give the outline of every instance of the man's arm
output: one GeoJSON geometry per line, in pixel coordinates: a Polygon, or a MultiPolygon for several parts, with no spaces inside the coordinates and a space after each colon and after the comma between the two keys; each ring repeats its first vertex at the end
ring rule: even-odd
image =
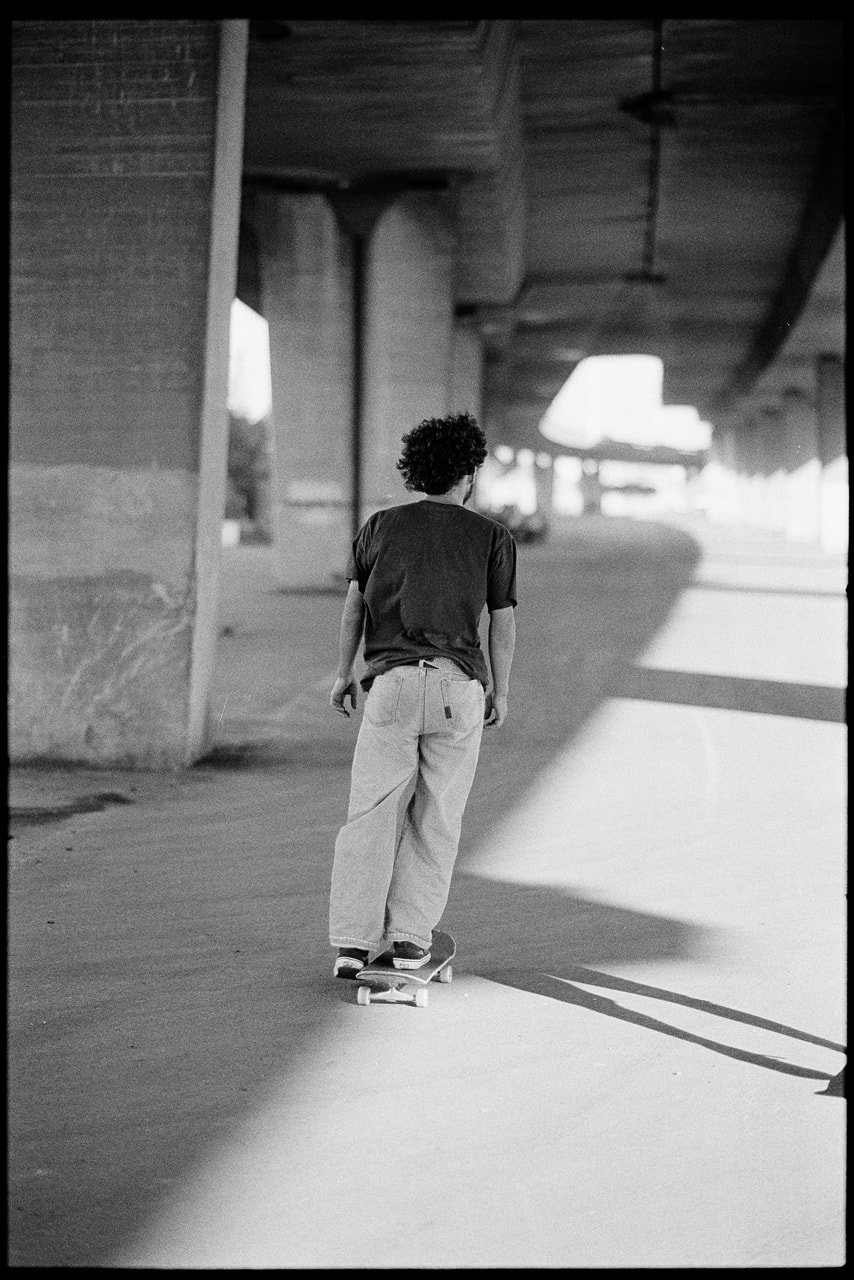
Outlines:
{"type": "Polygon", "coordinates": [[[507,716],[508,702],[509,677],[515,649],[515,609],[511,606],[501,609],[497,609],[490,614],[489,623],[488,643],[493,685],[490,696],[491,706],[488,706],[486,724],[497,727],[502,725],[507,716]]]}
{"type": "Polygon", "coordinates": [[[363,634],[365,614],[365,603],[357,581],[351,580],[345,602],[341,621],[339,639],[339,664],[338,673],[330,697],[330,704],[340,713],[349,717],[349,713],[344,706],[345,698],[349,696],[352,709],[357,707],[358,690],[354,677],[354,666],[363,634]]]}

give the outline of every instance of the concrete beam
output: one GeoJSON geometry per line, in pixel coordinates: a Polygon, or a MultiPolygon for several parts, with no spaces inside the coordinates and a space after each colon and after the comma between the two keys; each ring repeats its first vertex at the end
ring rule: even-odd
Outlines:
{"type": "Polygon", "coordinates": [[[833,116],[816,169],[813,185],[806,201],[800,227],[781,283],[749,351],[734,373],[729,385],[720,397],[718,407],[725,407],[744,396],[759,376],[772,362],[785,343],[808,301],[813,284],[830,249],[838,235],[844,215],[843,188],[844,157],[842,120],[841,113],[833,116]]]}

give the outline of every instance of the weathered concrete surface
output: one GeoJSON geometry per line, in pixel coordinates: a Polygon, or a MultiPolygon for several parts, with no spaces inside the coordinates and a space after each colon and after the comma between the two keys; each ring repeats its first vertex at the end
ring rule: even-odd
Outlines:
{"type": "Polygon", "coordinates": [[[186,471],[82,466],[37,467],[21,465],[11,468],[9,490],[14,516],[10,533],[10,667],[9,732],[13,760],[76,760],[82,763],[168,767],[184,756],[188,710],[188,681],[195,610],[193,547],[198,497],[198,477],[186,471]]]}
{"type": "Polygon", "coordinates": [[[182,766],[195,758],[204,741],[208,686],[215,639],[217,573],[226,477],[226,398],[229,315],[236,273],[247,24],[243,21],[54,20],[16,23],[14,40],[11,216],[10,533],[12,583],[10,647],[10,757],[136,767],[182,766]]]}
{"type": "Polygon", "coordinates": [[[844,564],[766,536],[739,543],[726,530],[697,526],[705,557],[695,565],[691,540],[675,530],[593,518],[569,523],[548,545],[520,547],[519,645],[508,725],[486,737],[446,920],[460,943],[454,984],[433,990],[427,1010],[355,1006],[350,989],[331,981],[325,915],[333,841],[344,812],[355,721],[344,722],[327,707],[341,597],[277,593],[259,548],[235,548],[227,555],[214,700],[220,745],[209,762],[183,774],[12,770],[13,828],[10,915],[10,1261],[19,1265],[114,1265],[163,1268],[840,1266],[844,1251],[844,1104],[829,1084],[844,1064],[845,726],[839,722],[750,711],[755,685],[734,683],[741,706],[694,705],[680,681],[659,685],[655,700],[609,694],[633,670],[755,677],[832,687],[844,678],[844,564]],[[419,1207],[363,1208],[353,1189],[376,1182],[395,1187],[414,1178],[437,1193],[419,1207]]]}

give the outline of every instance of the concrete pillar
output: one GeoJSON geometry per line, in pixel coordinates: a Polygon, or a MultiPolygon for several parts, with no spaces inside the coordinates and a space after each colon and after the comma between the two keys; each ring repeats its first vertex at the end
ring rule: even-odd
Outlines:
{"type": "Polygon", "coordinates": [[[553,516],[553,498],[554,476],[553,460],[551,455],[545,452],[540,452],[535,456],[534,465],[534,476],[536,493],[537,513],[547,525],[551,524],[553,516]]]}
{"type": "MultiPolygon", "coordinates": [[[[464,321],[457,321],[454,325],[452,335],[452,359],[450,392],[448,400],[448,413],[468,412],[475,417],[482,429],[486,430],[483,418],[484,390],[484,349],[482,335],[477,327],[464,321]]],[[[485,511],[489,509],[491,487],[494,475],[489,456],[477,473],[472,504],[475,509],[485,511]]]]}
{"type": "Polygon", "coordinates": [[[710,449],[710,459],[704,471],[704,481],[707,492],[707,512],[710,519],[718,523],[733,524],[737,522],[735,435],[732,424],[722,423],[715,426],[710,449]]]}
{"type": "Polygon", "coordinates": [[[812,396],[798,389],[791,389],[783,395],[783,460],[786,477],[785,500],[785,532],[788,539],[801,542],[818,542],[820,535],[820,493],[821,469],[815,408],[812,396]]]}
{"type": "Polygon", "coordinates": [[[596,460],[585,457],[582,461],[582,473],[579,483],[579,487],[582,503],[582,515],[597,515],[601,513],[604,490],[599,475],[599,465],[596,460]]]}
{"type": "Polygon", "coordinates": [[[448,399],[448,413],[468,412],[478,420],[479,425],[483,428],[482,418],[484,361],[482,336],[476,326],[458,321],[453,325],[452,338],[452,359],[450,392],[448,399]]]}
{"type": "Polygon", "coordinates": [[[730,423],[721,423],[715,426],[710,447],[710,458],[720,469],[732,470],[734,466],[734,435],[730,423]]]}
{"type": "Polygon", "coordinates": [[[490,451],[503,447],[510,449],[515,438],[508,422],[508,405],[512,364],[506,354],[489,349],[488,340],[484,337],[484,353],[482,387],[481,424],[485,432],[490,451]]]}
{"type": "Polygon", "coordinates": [[[264,190],[251,193],[251,219],[258,238],[261,307],[270,329],[275,525],[275,574],[281,586],[323,585],[344,574],[351,539],[350,497],[352,481],[350,449],[353,323],[352,250],[327,199],[321,194],[293,194],[264,190]]]}
{"type": "Polygon", "coordinates": [[[739,466],[744,493],[743,506],[743,521],[750,527],[761,527],[763,486],[760,432],[756,415],[745,417],[739,437],[739,466]]]}
{"type": "Polygon", "coordinates": [[[762,528],[770,532],[785,532],[785,501],[786,475],[784,464],[785,449],[783,444],[784,428],[782,410],[777,407],[765,410],[760,417],[758,429],[758,446],[761,459],[761,467],[764,478],[764,494],[762,506],[762,528]]]}
{"type": "Polygon", "coordinates": [[[505,466],[499,462],[493,453],[488,452],[485,460],[477,473],[474,492],[471,503],[474,509],[488,513],[495,508],[497,501],[495,487],[500,481],[506,470],[505,466]]]}
{"type": "Polygon", "coordinates": [[[820,483],[820,543],[827,552],[847,554],[849,542],[849,484],[845,426],[844,368],[842,359],[833,353],[818,356],[816,363],[816,411],[819,457],[822,469],[820,483]]]}
{"type": "Polygon", "coordinates": [[[749,525],[751,516],[752,435],[750,421],[747,417],[742,417],[732,425],[730,445],[732,472],[733,516],[734,522],[740,525],[749,525]]]}
{"type": "Polygon", "coordinates": [[[752,436],[753,443],[752,474],[752,495],[750,520],[753,527],[767,530],[773,527],[772,477],[775,467],[774,458],[778,428],[779,411],[763,409],[755,415],[752,436]]]}
{"type": "Polygon", "coordinates": [[[817,356],[815,376],[817,431],[820,460],[824,466],[832,465],[837,459],[846,457],[844,365],[840,356],[831,354],[817,356]]]}
{"type": "Polygon", "coordinates": [[[241,20],[53,20],[14,24],[11,259],[10,512],[10,755],[15,762],[56,760],[112,767],[179,767],[200,756],[206,744],[207,696],[215,643],[220,543],[226,484],[229,316],[235,283],[242,155],[247,23],[241,20]]]}
{"type": "Polygon", "coordinates": [[[412,192],[401,196],[380,216],[368,246],[365,317],[365,400],[363,454],[363,519],[380,508],[419,497],[406,491],[396,464],[401,452],[401,437],[425,418],[442,416],[448,409],[452,373],[453,285],[456,245],[445,201],[438,195],[412,192]]]}

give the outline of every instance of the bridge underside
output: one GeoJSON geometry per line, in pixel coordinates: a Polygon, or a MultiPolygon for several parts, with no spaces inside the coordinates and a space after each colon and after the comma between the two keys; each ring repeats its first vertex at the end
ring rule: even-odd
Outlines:
{"type": "Polygon", "coordinates": [[[718,519],[741,519],[751,509],[779,533],[822,543],[825,505],[848,501],[843,416],[842,38],[839,20],[404,21],[20,20],[12,27],[11,734],[13,758],[154,766],[189,764],[208,743],[208,696],[216,633],[220,535],[226,492],[229,310],[236,294],[269,321],[273,394],[273,552],[279,584],[304,588],[338,583],[353,529],[371,510],[404,499],[395,465],[401,433],[422,417],[467,408],[482,420],[492,446],[561,453],[538,429],[544,413],[574,368],[588,355],[653,354],[664,360],[664,404],[693,406],[712,424],[718,519]],[[789,519],[786,495],[797,490],[800,524],[789,519]],[[750,504],[758,486],[775,500],[750,504]]]}

